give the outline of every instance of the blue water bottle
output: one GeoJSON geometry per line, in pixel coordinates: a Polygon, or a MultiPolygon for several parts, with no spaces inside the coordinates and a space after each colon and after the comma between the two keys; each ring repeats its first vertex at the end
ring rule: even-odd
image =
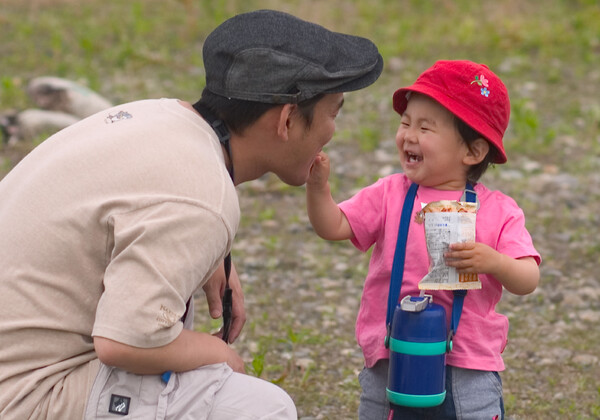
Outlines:
{"type": "Polygon", "coordinates": [[[390,354],[387,394],[388,400],[394,405],[413,407],[432,407],[442,404],[446,396],[445,385],[445,362],[447,347],[447,330],[445,309],[440,305],[433,303],[431,294],[418,297],[406,296],[396,307],[394,312],[389,342],[390,354]]]}

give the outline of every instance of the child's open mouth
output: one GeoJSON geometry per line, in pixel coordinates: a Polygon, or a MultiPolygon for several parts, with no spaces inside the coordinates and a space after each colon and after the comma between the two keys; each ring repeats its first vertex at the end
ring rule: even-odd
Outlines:
{"type": "Polygon", "coordinates": [[[406,153],[406,158],[407,162],[412,163],[414,163],[419,162],[423,160],[422,156],[417,155],[409,152],[406,153]]]}

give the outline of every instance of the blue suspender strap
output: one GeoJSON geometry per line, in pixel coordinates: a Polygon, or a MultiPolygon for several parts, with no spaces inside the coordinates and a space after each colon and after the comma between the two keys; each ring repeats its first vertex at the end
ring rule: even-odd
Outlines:
{"type": "MultiPolygon", "coordinates": [[[[452,309],[451,321],[450,328],[450,336],[448,342],[449,350],[450,348],[450,343],[452,336],[456,334],[462,312],[464,300],[468,290],[456,290],[452,293],[454,294],[452,309]]],[[[477,196],[471,183],[467,183],[465,191],[465,201],[470,202],[477,202],[477,196]]]]}
{"type": "Polygon", "coordinates": [[[456,333],[462,312],[463,307],[464,299],[467,293],[467,290],[456,290],[452,292],[454,296],[453,300],[451,320],[450,328],[453,335],[456,333]]]}
{"type": "Polygon", "coordinates": [[[469,182],[467,182],[464,194],[465,199],[463,199],[467,202],[477,202],[477,195],[472,184],[469,182]]]}
{"type": "MultiPolygon", "coordinates": [[[[403,277],[407,237],[412,214],[413,205],[418,187],[414,182],[410,187],[405,197],[403,205],[391,275],[386,318],[387,333],[385,342],[388,347],[391,330],[391,325],[393,314],[399,297],[403,277]]],[[[464,300],[467,290],[455,290],[454,293],[450,329],[448,341],[448,350],[451,350],[451,341],[457,330],[462,312],[464,300]]],[[[465,190],[465,201],[470,202],[477,202],[477,196],[471,183],[467,183],[465,190]]]]}
{"type": "Polygon", "coordinates": [[[386,348],[389,342],[391,324],[394,311],[399,297],[404,269],[406,246],[407,239],[410,222],[412,218],[412,210],[418,186],[415,182],[410,187],[405,197],[402,210],[398,234],[391,275],[386,318],[387,333],[386,340],[386,348]]]}

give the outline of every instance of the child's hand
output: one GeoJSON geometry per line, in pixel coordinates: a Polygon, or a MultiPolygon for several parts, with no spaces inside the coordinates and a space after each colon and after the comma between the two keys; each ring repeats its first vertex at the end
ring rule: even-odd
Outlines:
{"type": "Polygon", "coordinates": [[[455,243],[450,245],[450,250],[445,253],[446,265],[455,268],[461,273],[478,273],[493,274],[496,270],[502,255],[497,251],[485,244],[473,242],[466,242],[464,243],[455,243]]]}
{"type": "Polygon", "coordinates": [[[315,187],[319,188],[325,186],[328,180],[329,175],[330,171],[330,160],[325,152],[321,151],[316,157],[311,167],[308,178],[306,182],[307,186],[315,187]]]}
{"type": "Polygon", "coordinates": [[[461,273],[467,273],[488,274],[493,276],[510,292],[519,295],[524,295],[533,292],[538,285],[540,276],[538,264],[533,257],[526,257],[515,259],[503,254],[484,244],[472,242],[465,243],[455,243],[450,245],[450,250],[445,253],[446,265],[454,267],[461,273]]]}

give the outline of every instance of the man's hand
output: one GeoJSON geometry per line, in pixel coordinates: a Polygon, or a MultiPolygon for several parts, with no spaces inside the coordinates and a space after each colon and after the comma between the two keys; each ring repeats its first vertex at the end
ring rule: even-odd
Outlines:
{"type": "MultiPolygon", "coordinates": [[[[229,342],[233,343],[239,335],[246,321],[246,317],[244,303],[244,298],[237,272],[233,263],[232,265],[229,281],[229,285],[233,293],[233,303],[232,322],[229,337],[229,342]]],[[[214,320],[222,316],[222,298],[226,283],[224,264],[222,263],[212,276],[208,280],[203,287],[204,292],[205,292],[210,314],[214,320]]],[[[222,330],[215,335],[222,336],[222,330]]]]}

